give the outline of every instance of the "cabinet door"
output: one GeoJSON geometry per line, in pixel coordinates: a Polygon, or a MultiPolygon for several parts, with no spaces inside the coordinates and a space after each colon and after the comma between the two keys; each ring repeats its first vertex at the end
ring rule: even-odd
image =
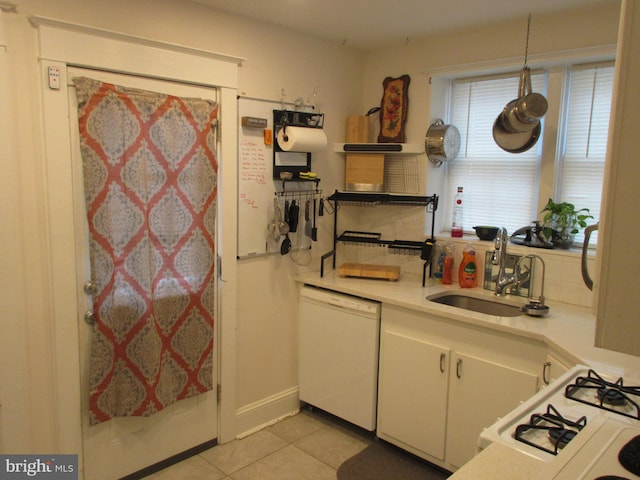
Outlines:
{"type": "Polygon", "coordinates": [[[477,450],[477,440],[481,431],[512,410],[522,401],[526,400],[536,392],[537,375],[515,369],[483,359],[477,358],[457,352],[453,357],[449,399],[449,411],[447,423],[447,462],[456,467],[460,467],[474,456],[477,450]]]}
{"type": "Polygon", "coordinates": [[[445,433],[445,423],[447,407],[448,365],[451,350],[397,333],[386,331],[382,333],[378,403],[378,436],[402,447],[418,455],[424,453],[444,461],[445,433]]]}

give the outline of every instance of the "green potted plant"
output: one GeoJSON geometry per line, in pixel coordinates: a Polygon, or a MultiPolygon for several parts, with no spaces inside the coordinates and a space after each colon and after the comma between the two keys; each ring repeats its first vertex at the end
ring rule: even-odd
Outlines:
{"type": "Polygon", "coordinates": [[[583,228],[587,226],[586,220],[595,218],[589,213],[589,209],[585,208],[577,210],[573,204],[566,202],[556,203],[550,198],[541,213],[544,213],[543,222],[543,233],[545,237],[553,243],[554,247],[569,249],[573,244],[575,235],[583,228]]]}

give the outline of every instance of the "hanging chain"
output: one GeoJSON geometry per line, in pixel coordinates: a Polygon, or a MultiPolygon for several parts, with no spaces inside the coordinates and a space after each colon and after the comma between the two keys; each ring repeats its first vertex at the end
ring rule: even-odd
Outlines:
{"type": "Polygon", "coordinates": [[[527,67],[528,58],[529,38],[530,34],[531,18],[531,14],[529,14],[528,17],[527,34],[526,38],[525,55],[524,67],[527,67]]]}

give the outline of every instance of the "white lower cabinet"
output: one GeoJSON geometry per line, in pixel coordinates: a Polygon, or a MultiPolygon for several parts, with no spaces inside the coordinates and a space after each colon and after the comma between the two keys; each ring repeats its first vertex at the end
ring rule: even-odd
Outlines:
{"type": "Polygon", "coordinates": [[[477,438],[482,431],[536,392],[539,379],[540,367],[546,357],[546,349],[543,344],[511,335],[453,321],[398,307],[383,304],[382,315],[378,397],[378,436],[432,462],[450,470],[455,470],[471,459],[476,452],[477,438]]]}
{"type": "Polygon", "coordinates": [[[534,374],[497,363],[487,359],[477,358],[457,352],[454,354],[453,377],[450,384],[447,422],[446,461],[458,469],[476,454],[478,437],[482,430],[495,422],[497,418],[509,412],[536,392],[538,377],[534,374]]]}
{"type": "Polygon", "coordinates": [[[450,350],[424,341],[390,331],[385,331],[382,340],[378,402],[378,436],[382,434],[390,441],[405,447],[411,447],[412,452],[418,454],[428,454],[444,462],[446,424],[447,396],[449,378],[448,369],[450,350]]]}

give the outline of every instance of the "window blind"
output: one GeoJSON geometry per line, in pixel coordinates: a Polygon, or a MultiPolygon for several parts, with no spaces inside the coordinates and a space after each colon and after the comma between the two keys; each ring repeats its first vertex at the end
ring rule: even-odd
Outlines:
{"type": "MultiPolygon", "coordinates": [[[[588,208],[595,219],[588,222],[593,224],[599,219],[602,190],[614,76],[614,68],[612,63],[598,66],[578,67],[571,70],[570,74],[566,113],[564,121],[564,146],[560,150],[561,175],[559,181],[557,196],[562,200],[573,204],[579,209],[588,208]]],[[[583,242],[584,236],[581,231],[576,237],[576,242],[583,242]]]]}
{"type": "MultiPolygon", "coordinates": [[[[450,229],[454,193],[459,185],[464,188],[464,229],[471,233],[473,226],[484,225],[505,226],[510,234],[518,228],[528,225],[536,218],[537,184],[541,139],[532,149],[520,154],[512,154],[504,151],[496,145],[492,135],[493,123],[506,104],[518,96],[519,72],[515,72],[512,76],[493,78],[480,78],[454,82],[452,86],[451,121],[460,131],[461,147],[458,157],[447,165],[448,191],[446,206],[444,231],[450,229]]],[[[545,93],[545,73],[531,75],[533,92],[545,93]]]]}

